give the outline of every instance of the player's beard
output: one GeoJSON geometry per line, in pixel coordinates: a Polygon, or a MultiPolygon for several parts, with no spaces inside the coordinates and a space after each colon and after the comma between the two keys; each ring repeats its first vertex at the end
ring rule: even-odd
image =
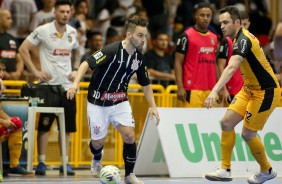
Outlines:
{"type": "Polygon", "coordinates": [[[138,40],[137,42],[134,38],[131,38],[130,41],[131,45],[135,48],[139,50],[141,53],[143,49],[143,44],[138,44],[138,40]]]}
{"type": "Polygon", "coordinates": [[[68,23],[68,20],[62,19],[57,21],[59,25],[64,26],[68,23]]]}

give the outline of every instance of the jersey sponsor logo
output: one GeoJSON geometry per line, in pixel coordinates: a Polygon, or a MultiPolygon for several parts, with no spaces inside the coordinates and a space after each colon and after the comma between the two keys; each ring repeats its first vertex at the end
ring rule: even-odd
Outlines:
{"type": "Polygon", "coordinates": [[[104,56],[96,61],[96,64],[98,64],[104,60],[105,60],[106,56],[105,54],[104,56]]]}
{"type": "Polygon", "coordinates": [[[9,59],[16,58],[16,51],[14,50],[3,50],[1,51],[0,52],[0,56],[3,58],[8,58],[9,59]]]}
{"type": "Polygon", "coordinates": [[[105,100],[114,101],[114,102],[120,100],[118,101],[125,99],[126,97],[126,93],[122,92],[106,93],[106,92],[102,94],[101,99],[101,100],[105,100]]]}
{"type": "Polygon", "coordinates": [[[203,59],[199,59],[198,63],[202,63],[215,64],[215,60],[205,59],[207,58],[201,58],[203,59]]]}
{"type": "Polygon", "coordinates": [[[200,47],[200,49],[198,53],[206,53],[206,54],[214,52],[215,48],[214,50],[214,47],[200,47]]]}
{"type": "Polygon", "coordinates": [[[16,47],[16,42],[13,40],[9,40],[9,43],[10,47],[16,49],[17,45],[16,47]]]}
{"type": "Polygon", "coordinates": [[[104,54],[100,51],[94,54],[93,53],[93,57],[97,60],[100,59],[103,55],[104,54]]]}
{"type": "Polygon", "coordinates": [[[245,53],[247,46],[247,40],[246,39],[242,39],[240,42],[241,46],[241,53],[245,53]]]}
{"type": "Polygon", "coordinates": [[[138,61],[136,57],[135,59],[133,59],[132,63],[131,68],[133,71],[138,70],[140,61],[139,60],[138,61]]]}
{"type": "Polygon", "coordinates": [[[71,50],[67,49],[55,49],[53,53],[54,56],[70,56],[71,52],[71,50]]]}

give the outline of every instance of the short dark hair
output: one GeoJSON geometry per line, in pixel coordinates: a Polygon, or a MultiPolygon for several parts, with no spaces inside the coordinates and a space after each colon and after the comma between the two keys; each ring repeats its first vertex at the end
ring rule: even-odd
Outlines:
{"type": "Polygon", "coordinates": [[[249,19],[249,14],[245,11],[240,11],[240,16],[241,20],[245,19],[249,19]]]}
{"type": "Polygon", "coordinates": [[[199,3],[194,5],[193,10],[194,15],[197,11],[198,10],[202,8],[210,8],[212,11],[210,4],[206,2],[201,2],[199,3]]]}
{"type": "Polygon", "coordinates": [[[137,17],[130,18],[126,20],[125,25],[125,29],[126,33],[128,31],[132,31],[137,27],[135,26],[147,27],[148,25],[148,21],[139,17],[135,16],[137,17]]]}
{"type": "Polygon", "coordinates": [[[156,33],[152,34],[152,39],[157,39],[159,35],[167,35],[168,37],[168,35],[167,31],[166,31],[162,29],[160,31],[159,29],[156,33]]]}
{"type": "Polygon", "coordinates": [[[90,38],[94,36],[99,35],[103,36],[103,34],[99,31],[92,31],[87,34],[89,34],[89,38],[90,38]]]}
{"type": "Polygon", "coordinates": [[[113,27],[109,27],[107,30],[106,34],[106,38],[111,38],[117,35],[118,35],[118,31],[114,28],[113,27]]]}
{"type": "Polygon", "coordinates": [[[219,13],[222,14],[228,12],[230,14],[231,18],[233,21],[234,23],[236,19],[239,19],[241,24],[241,19],[240,14],[238,8],[237,8],[234,6],[227,6],[219,10],[219,13]]]}
{"type": "Polygon", "coordinates": [[[67,5],[71,6],[72,4],[70,0],[56,0],[55,7],[56,8],[61,5],[67,5]]]}

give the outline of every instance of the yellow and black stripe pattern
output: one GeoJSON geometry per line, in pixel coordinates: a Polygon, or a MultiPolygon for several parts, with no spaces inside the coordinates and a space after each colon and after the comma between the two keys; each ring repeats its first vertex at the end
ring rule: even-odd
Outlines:
{"type": "Polygon", "coordinates": [[[244,85],[248,86],[249,88],[256,89],[262,89],[262,90],[271,88],[275,88],[279,86],[278,81],[271,67],[269,62],[268,62],[264,53],[257,38],[248,31],[248,30],[241,28],[236,36],[233,41],[234,45],[233,46],[233,55],[241,55],[244,59],[240,66],[240,70],[244,81],[244,85]]]}

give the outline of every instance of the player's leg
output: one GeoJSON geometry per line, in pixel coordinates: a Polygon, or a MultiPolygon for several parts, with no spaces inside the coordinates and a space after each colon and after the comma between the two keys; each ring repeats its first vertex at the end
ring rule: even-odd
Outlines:
{"type": "Polygon", "coordinates": [[[46,163],[45,165],[46,156],[48,141],[48,133],[50,129],[55,118],[55,114],[45,113],[41,113],[39,118],[38,129],[37,141],[38,153],[38,164],[35,171],[35,175],[46,175],[46,163]]]}
{"type": "Polygon", "coordinates": [[[134,166],[135,166],[136,156],[135,130],[134,132],[135,127],[135,123],[134,119],[132,115],[132,110],[130,105],[128,101],[121,103],[117,105],[116,106],[111,113],[111,121],[120,133],[124,142],[123,151],[123,155],[125,166],[125,176],[124,180],[125,184],[130,183],[142,184],[143,182],[138,179],[133,172],[134,166]]]}
{"type": "Polygon", "coordinates": [[[261,140],[258,138],[257,133],[258,130],[262,130],[269,116],[273,112],[274,108],[278,106],[280,99],[280,89],[279,88],[275,89],[270,89],[259,91],[260,90],[253,91],[253,97],[249,104],[247,108],[248,115],[245,119],[242,134],[242,136],[247,143],[250,149],[252,154],[260,166],[260,172],[253,176],[248,179],[248,183],[262,183],[268,180],[273,178],[277,175],[276,171],[272,169],[271,165],[267,159],[264,146],[261,140]]]}
{"type": "MultiPolygon", "coordinates": [[[[76,131],[76,99],[74,98],[71,100],[67,99],[66,96],[66,92],[64,92],[61,98],[62,106],[64,107],[65,127],[66,135],[65,133],[66,147],[66,151],[67,155],[65,159],[66,159],[67,163],[66,167],[67,169],[67,175],[71,176],[75,175],[75,173],[71,166],[68,162],[68,155],[70,148],[70,141],[71,133],[77,132],[76,131]]],[[[61,159],[63,163],[62,153],[62,149],[60,140],[59,142],[61,159]]],[[[59,171],[62,176],[63,174],[63,167],[61,164],[59,171]]],[[[60,139],[60,133],[58,139],[59,141],[60,139]]],[[[59,121],[58,119],[57,117],[57,121],[59,121]]]]}
{"type": "Polygon", "coordinates": [[[233,100],[226,113],[222,119],[221,122],[222,131],[221,140],[221,149],[222,159],[221,166],[214,172],[208,173],[205,175],[206,179],[213,181],[230,181],[232,180],[231,175],[231,158],[233,149],[236,141],[236,137],[234,129],[237,124],[242,120],[245,114],[245,110],[247,105],[248,99],[248,95],[243,91],[241,91],[233,100]]]}
{"type": "Polygon", "coordinates": [[[99,177],[100,172],[102,168],[102,163],[101,165],[103,153],[103,147],[105,142],[105,138],[107,134],[107,130],[109,125],[109,120],[107,112],[108,107],[99,106],[92,104],[88,102],[87,107],[88,119],[88,123],[89,129],[91,136],[91,140],[89,144],[90,150],[93,155],[91,167],[91,172],[94,177],[99,177]]]}

